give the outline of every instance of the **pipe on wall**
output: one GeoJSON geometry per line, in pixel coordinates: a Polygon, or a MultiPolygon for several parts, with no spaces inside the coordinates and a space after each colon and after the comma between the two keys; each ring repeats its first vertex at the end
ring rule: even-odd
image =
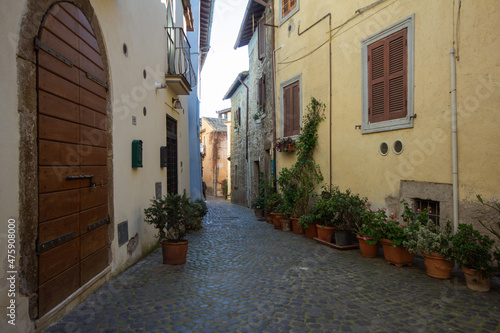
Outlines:
{"type": "Polygon", "coordinates": [[[459,204],[458,189],[459,185],[458,176],[458,150],[457,127],[457,115],[456,92],[456,65],[455,48],[453,47],[450,52],[451,78],[451,112],[452,156],[453,190],[453,222],[455,233],[458,229],[459,219],[459,204]]]}

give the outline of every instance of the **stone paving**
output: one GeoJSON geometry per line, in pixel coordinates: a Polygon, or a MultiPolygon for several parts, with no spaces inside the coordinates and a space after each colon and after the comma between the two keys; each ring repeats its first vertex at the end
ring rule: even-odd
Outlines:
{"type": "Polygon", "coordinates": [[[451,280],[442,281],[426,276],[422,260],[416,260],[412,267],[398,268],[387,264],[381,256],[374,259],[363,258],[358,250],[340,251],[318,243],[301,235],[275,230],[271,224],[256,220],[252,210],[220,200],[209,198],[209,212],[206,216],[203,229],[189,236],[188,262],[180,266],[162,265],[161,250],[157,250],[111,281],[45,332],[447,332],[500,332],[500,287],[495,280],[489,293],[478,293],[467,290],[462,274],[454,272],[451,280]]]}

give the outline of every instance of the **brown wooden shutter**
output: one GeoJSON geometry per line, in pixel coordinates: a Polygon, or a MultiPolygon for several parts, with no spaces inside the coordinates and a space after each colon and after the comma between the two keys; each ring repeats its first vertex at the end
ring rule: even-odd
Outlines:
{"type": "Polygon", "coordinates": [[[292,112],[291,97],[291,92],[292,90],[290,86],[288,86],[284,88],[283,96],[284,102],[283,100],[284,110],[284,137],[287,137],[292,135],[292,131],[291,127],[292,121],[292,117],[293,113],[292,112]]]}
{"type": "Polygon", "coordinates": [[[258,26],[258,54],[259,60],[261,60],[265,58],[266,48],[266,34],[265,17],[264,17],[259,21],[258,26]]]}
{"type": "Polygon", "coordinates": [[[292,135],[299,135],[300,133],[300,99],[299,82],[297,82],[292,85],[292,96],[293,116],[292,135]]]}
{"type": "Polygon", "coordinates": [[[393,119],[404,118],[407,113],[407,28],[376,42],[368,46],[368,71],[369,121],[372,123],[393,119]]]}
{"type": "Polygon", "coordinates": [[[262,111],[264,111],[265,105],[266,95],[266,91],[265,76],[263,73],[263,76],[259,79],[258,94],[258,99],[257,104],[260,106],[262,106],[262,111]]]}
{"type": "Polygon", "coordinates": [[[282,17],[284,17],[293,10],[296,6],[296,0],[282,0],[282,17]]]}
{"type": "Polygon", "coordinates": [[[297,81],[285,87],[283,91],[284,119],[284,137],[299,135],[300,133],[300,83],[301,82],[297,81]]]}

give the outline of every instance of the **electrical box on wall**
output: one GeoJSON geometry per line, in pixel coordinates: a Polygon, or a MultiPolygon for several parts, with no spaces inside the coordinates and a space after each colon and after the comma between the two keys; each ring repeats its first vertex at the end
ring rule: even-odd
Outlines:
{"type": "Polygon", "coordinates": [[[142,160],[143,152],[143,144],[142,140],[133,140],[132,143],[132,168],[144,167],[143,166],[143,158],[142,160]]]}
{"type": "Polygon", "coordinates": [[[165,146],[161,146],[160,149],[160,167],[162,168],[167,167],[167,147],[165,146]]]}

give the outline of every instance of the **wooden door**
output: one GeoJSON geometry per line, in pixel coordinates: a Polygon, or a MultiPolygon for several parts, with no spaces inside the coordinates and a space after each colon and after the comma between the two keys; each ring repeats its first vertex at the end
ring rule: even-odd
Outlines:
{"type": "Polygon", "coordinates": [[[167,115],[167,193],[172,194],[178,194],[178,157],[177,134],[177,121],[171,117],[167,115]]]}
{"type": "Polygon", "coordinates": [[[37,54],[38,130],[39,226],[38,244],[39,264],[39,318],[51,310],[108,266],[109,241],[108,230],[107,124],[105,75],[98,44],[89,22],[77,7],[69,3],[58,3],[50,9],[45,18],[35,43],[37,54]]]}

